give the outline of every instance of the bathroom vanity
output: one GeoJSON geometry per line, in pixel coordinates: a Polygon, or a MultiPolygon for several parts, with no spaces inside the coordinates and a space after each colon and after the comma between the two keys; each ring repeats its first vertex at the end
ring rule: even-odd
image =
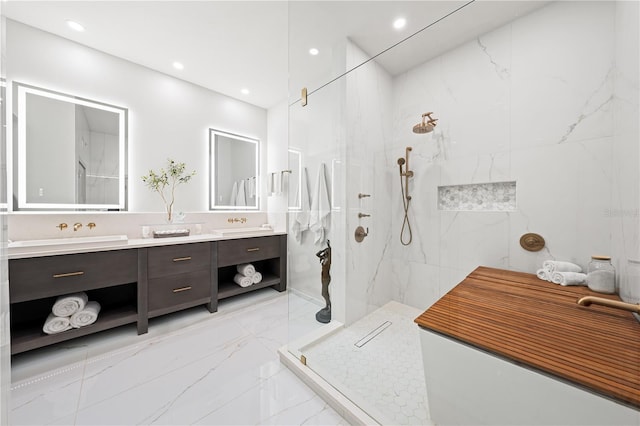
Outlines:
{"type": "Polygon", "coordinates": [[[594,295],[615,300],[618,296],[597,294],[584,287],[566,287],[539,280],[535,275],[484,267],[479,267],[414,321],[419,325],[431,418],[437,424],[615,424],[640,425],[640,323],[628,312],[601,306],[580,306],[575,302],[583,296],[594,295]]]}
{"type": "Polygon", "coordinates": [[[283,292],[286,288],[286,234],[273,234],[264,236],[230,238],[210,235],[164,239],[148,239],[130,240],[121,246],[78,250],[68,249],[59,255],[46,251],[37,255],[19,254],[9,256],[9,268],[11,316],[11,353],[15,354],[127,324],[136,324],[138,335],[148,332],[148,319],[205,304],[210,312],[217,312],[218,300],[267,287],[283,292]],[[85,291],[91,300],[99,302],[101,306],[97,321],[91,325],[50,335],[43,333],[42,327],[57,296],[85,291]],[[246,287],[241,287],[233,282],[236,265],[251,262],[263,276],[262,282],[246,287]]]}

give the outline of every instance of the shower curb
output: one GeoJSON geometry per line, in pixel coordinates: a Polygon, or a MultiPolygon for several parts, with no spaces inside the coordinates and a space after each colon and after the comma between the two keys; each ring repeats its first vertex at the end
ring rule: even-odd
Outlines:
{"type": "Polygon", "coordinates": [[[351,425],[381,425],[360,408],[316,373],[312,369],[305,365],[288,350],[288,346],[286,345],[278,350],[280,362],[288,368],[315,392],[351,425]]]}

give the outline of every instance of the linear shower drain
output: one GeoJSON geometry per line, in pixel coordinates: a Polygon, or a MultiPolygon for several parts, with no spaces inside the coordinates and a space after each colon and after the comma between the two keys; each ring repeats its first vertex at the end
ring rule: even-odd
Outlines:
{"type": "Polygon", "coordinates": [[[392,325],[392,322],[388,321],[386,321],[370,332],[365,336],[353,344],[360,349],[362,347],[377,336],[383,331],[391,325],[392,325]]]}

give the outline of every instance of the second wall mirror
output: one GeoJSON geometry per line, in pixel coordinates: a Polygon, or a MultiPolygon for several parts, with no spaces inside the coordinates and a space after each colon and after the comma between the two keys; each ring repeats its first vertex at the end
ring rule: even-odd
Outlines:
{"type": "Polygon", "coordinates": [[[255,210],[259,208],[260,181],[259,176],[259,140],[214,129],[210,129],[209,136],[210,160],[210,210],[224,209],[229,210],[255,210]]]}

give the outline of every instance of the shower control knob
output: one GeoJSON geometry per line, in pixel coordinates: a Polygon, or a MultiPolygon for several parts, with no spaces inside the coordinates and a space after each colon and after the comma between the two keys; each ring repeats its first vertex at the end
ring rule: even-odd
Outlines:
{"type": "Polygon", "coordinates": [[[358,226],[355,231],[355,240],[359,243],[363,241],[366,236],[368,236],[368,227],[365,232],[365,230],[362,226],[358,226]]]}

